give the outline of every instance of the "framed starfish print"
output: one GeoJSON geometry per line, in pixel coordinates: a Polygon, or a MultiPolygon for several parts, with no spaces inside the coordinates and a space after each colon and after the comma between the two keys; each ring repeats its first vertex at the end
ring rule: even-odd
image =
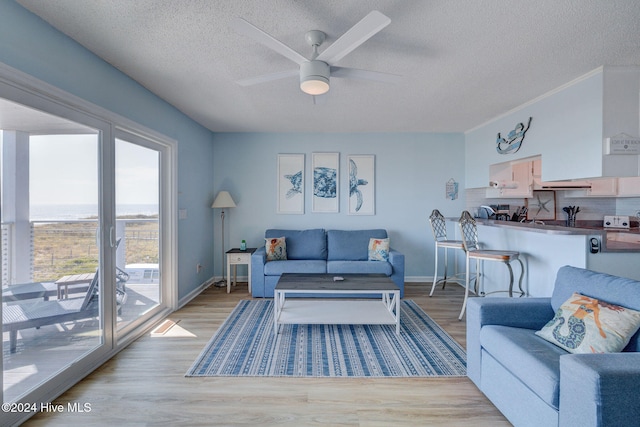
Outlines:
{"type": "Polygon", "coordinates": [[[544,190],[542,191],[533,191],[533,197],[526,199],[527,215],[527,220],[555,220],[556,216],[555,212],[556,208],[555,203],[555,191],[548,191],[544,190]]]}

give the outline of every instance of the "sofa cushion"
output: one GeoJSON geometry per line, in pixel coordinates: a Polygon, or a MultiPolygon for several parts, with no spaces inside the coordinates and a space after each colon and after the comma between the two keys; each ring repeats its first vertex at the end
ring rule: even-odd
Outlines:
{"type": "MultiPolygon", "coordinates": [[[[555,313],[560,306],[576,292],[617,305],[640,311],[640,282],[635,280],[606,274],[569,266],[559,268],[551,301],[552,307],[555,313]]],[[[633,335],[624,351],[640,351],[640,330],[633,335]]]]}
{"type": "Polygon", "coordinates": [[[381,239],[371,238],[369,242],[368,251],[368,261],[389,261],[389,238],[381,239]]]}
{"type": "Polygon", "coordinates": [[[558,310],[555,315],[536,335],[572,353],[605,353],[620,352],[628,343],[631,337],[640,328],[640,312],[615,305],[577,293],[574,293],[558,310]]]}
{"type": "Polygon", "coordinates": [[[390,276],[393,271],[391,264],[387,262],[373,261],[327,261],[327,273],[332,274],[346,274],[350,273],[363,274],[383,274],[390,276]]]}
{"type": "Polygon", "coordinates": [[[286,261],[272,261],[265,264],[264,269],[264,275],[271,276],[278,276],[284,273],[304,273],[309,274],[326,273],[326,261],[320,260],[288,260],[286,261]]]}
{"type": "Polygon", "coordinates": [[[285,237],[272,238],[265,238],[266,261],[282,260],[286,260],[287,258],[286,241],[285,237]]]}
{"type": "Polygon", "coordinates": [[[287,251],[287,259],[292,260],[327,260],[327,241],[324,229],[294,230],[268,229],[265,233],[265,238],[282,237],[283,235],[286,239],[287,251]]]}
{"type": "Polygon", "coordinates": [[[368,252],[369,242],[371,238],[383,239],[388,237],[386,230],[382,229],[372,229],[368,230],[327,230],[327,242],[328,254],[327,259],[331,261],[368,261],[368,252]]]}
{"type": "MultiPolygon", "coordinates": [[[[535,330],[496,325],[484,325],[480,332],[480,340],[481,346],[508,370],[548,404],[558,410],[559,405],[560,357],[569,354],[564,350],[536,336],[535,330]]],[[[483,378],[482,381],[491,381],[491,378],[483,378]]]]}

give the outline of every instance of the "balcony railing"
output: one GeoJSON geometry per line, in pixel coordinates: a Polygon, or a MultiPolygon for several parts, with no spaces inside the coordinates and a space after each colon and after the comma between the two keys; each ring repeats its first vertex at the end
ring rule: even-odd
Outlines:
{"type": "MultiPolygon", "coordinates": [[[[98,266],[99,252],[97,241],[98,231],[98,220],[53,220],[49,221],[30,221],[29,256],[17,257],[13,249],[16,245],[15,223],[2,223],[2,287],[18,282],[30,282],[53,281],[66,275],[94,272],[98,266]],[[16,271],[21,271],[22,280],[16,280],[16,271]]],[[[159,226],[157,217],[143,219],[118,219],[116,225],[116,234],[120,241],[116,254],[117,258],[116,262],[119,267],[124,268],[129,264],[158,264],[159,255],[159,226]]]]}

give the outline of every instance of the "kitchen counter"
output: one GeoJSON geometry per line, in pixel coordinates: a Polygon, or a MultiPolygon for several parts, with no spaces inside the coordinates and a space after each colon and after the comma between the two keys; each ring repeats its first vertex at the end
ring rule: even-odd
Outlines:
{"type": "Polygon", "coordinates": [[[490,226],[516,229],[539,233],[554,234],[577,235],[586,235],[601,234],[605,231],[603,227],[591,226],[584,226],[568,227],[563,225],[553,224],[544,224],[528,222],[498,221],[499,220],[481,219],[477,218],[475,222],[486,226],[490,226]]]}
{"type": "MultiPolygon", "coordinates": [[[[632,227],[629,229],[611,228],[604,228],[601,221],[578,221],[575,227],[568,227],[564,225],[564,221],[547,221],[543,224],[529,221],[523,222],[504,221],[488,219],[476,218],[477,224],[489,227],[496,227],[536,233],[559,235],[590,236],[598,236],[602,242],[602,251],[607,252],[640,252],[640,228],[638,228],[636,221],[632,221],[632,227]]],[[[449,221],[457,222],[459,218],[448,218],[449,221]]]]}
{"type": "Polygon", "coordinates": [[[556,221],[544,224],[528,222],[521,222],[501,221],[485,219],[476,219],[477,223],[487,226],[494,227],[509,228],[538,233],[565,235],[587,236],[599,236],[602,243],[601,248],[602,252],[640,252],[640,229],[636,226],[629,229],[611,228],[604,228],[599,221],[588,221],[578,222],[576,227],[568,227],[560,224],[556,221]]]}
{"type": "MultiPolygon", "coordinates": [[[[544,224],[523,223],[485,219],[476,219],[478,226],[478,234],[481,247],[485,249],[511,250],[519,251],[525,265],[524,287],[528,296],[541,297],[552,295],[557,270],[565,264],[640,280],[640,265],[637,261],[640,250],[640,231],[636,226],[630,230],[603,228],[601,221],[578,221],[577,227],[565,227],[562,220],[544,224]],[[595,252],[590,251],[595,243],[595,252]]],[[[507,269],[499,263],[485,263],[483,270],[485,281],[485,288],[488,292],[504,288],[509,279],[507,269]]],[[[461,237],[457,218],[450,218],[452,230],[459,241],[461,237]]],[[[464,255],[456,255],[456,272],[464,271],[464,255]]]]}

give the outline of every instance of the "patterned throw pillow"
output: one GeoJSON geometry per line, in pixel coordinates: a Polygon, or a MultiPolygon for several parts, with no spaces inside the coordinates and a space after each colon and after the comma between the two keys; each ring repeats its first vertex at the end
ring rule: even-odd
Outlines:
{"type": "Polygon", "coordinates": [[[640,312],[585,296],[575,292],[570,299],[564,302],[553,317],[536,335],[572,353],[609,353],[622,351],[640,326],[640,312]]]}
{"type": "Polygon", "coordinates": [[[389,261],[389,238],[381,239],[371,238],[369,242],[368,251],[368,261],[389,261]]]}
{"type": "Polygon", "coordinates": [[[282,260],[287,260],[286,245],[286,241],[284,236],[279,238],[265,238],[265,244],[267,261],[282,260]]]}

